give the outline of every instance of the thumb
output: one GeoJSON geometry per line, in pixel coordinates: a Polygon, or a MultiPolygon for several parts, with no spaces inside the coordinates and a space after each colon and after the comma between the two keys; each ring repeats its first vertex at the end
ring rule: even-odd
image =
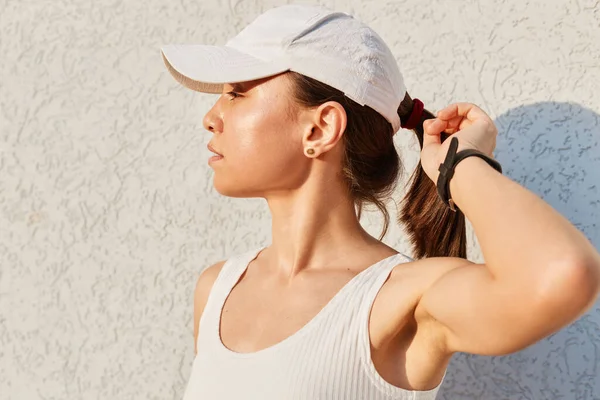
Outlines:
{"type": "Polygon", "coordinates": [[[436,118],[432,119],[429,119],[423,122],[423,146],[421,152],[421,165],[424,171],[435,184],[439,176],[438,169],[439,164],[437,159],[441,146],[441,134],[446,127],[446,123],[443,121],[436,118]]]}

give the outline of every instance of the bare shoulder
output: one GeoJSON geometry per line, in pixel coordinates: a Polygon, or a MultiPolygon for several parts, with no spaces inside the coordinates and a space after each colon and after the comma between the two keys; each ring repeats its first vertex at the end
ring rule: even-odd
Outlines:
{"type": "Polygon", "coordinates": [[[423,259],[412,261],[414,268],[421,268],[424,270],[430,271],[434,275],[438,274],[443,274],[452,270],[462,267],[476,264],[466,259],[458,257],[429,257],[423,259]]]}
{"type": "Polygon", "coordinates": [[[387,293],[391,293],[387,299],[393,299],[396,304],[403,304],[402,310],[398,315],[403,317],[395,321],[394,329],[406,324],[406,318],[411,319],[419,326],[418,332],[425,333],[429,340],[437,341],[441,339],[438,333],[433,334],[432,330],[439,330],[435,322],[422,306],[423,297],[444,277],[464,268],[469,268],[480,265],[466,259],[455,257],[429,257],[400,264],[394,267],[387,283],[387,293]]]}
{"type": "Polygon", "coordinates": [[[403,357],[408,368],[405,372],[415,379],[440,379],[448,359],[445,347],[445,332],[421,307],[421,302],[427,292],[446,276],[464,267],[474,264],[464,258],[450,257],[432,257],[418,260],[408,260],[395,266],[376,297],[371,311],[370,328],[370,339],[374,349],[382,349],[379,356],[376,350],[372,353],[374,361],[379,357],[391,357],[397,360],[399,356],[403,357]],[[419,372],[415,372],[416,365],[419,372]],[[427,371],[422,377],[423,371],[427,371]]]}
{"type": "Polygon", "coordinates": [[[391,272],[389,278],[384,284],[376,300],[371,313],[372,343],[375,348],[387,348],[388,343],[395,343],[399,352],[405,359],[407,365],[419,365],[421,370],[427,370],[430,376],[440,378],[448,359],[445,331],[429,313],[422,306],[422,300],[431,289],[444,277],[452,274],[466,267],[477,265],[465,259],[457,257],[431,257],[418,260],[412,260],[396,265],[391,272]]]}
{"type": "MultiPolygon", "coordinates": [[[[415,324],[416,329],[413,343],[417,357],[427,357],[421,349],[430,349],[424,352],[433,355],[433,359],[436,363],[444,356],[448,355],[447,339],[448,335],[447,328],[431,314],[429,305],[431,294],[435,292],[442,282],[450,281],[455,282],[451,295],[456,295],[465,290],[456,279],[470,274],[470,271],[476,271],[485,268],[485,264],[478,264],[459,257],[430,257],[403,264],[397,265],[398,272],[395,281],[399,282],[404,279],[404,284],[396,284],[396,286],[410,286],[411,291],[410,313],[415,324]]],[[[444,301],[452,301],[447,296],[444,301]]]]}
{"type": "Polygon", "coordinates": [[[417,288],[425,290],[448,272],[467,266],[472,266],[476,264],[466,259],[457,257],[429,257],[397,265],[392,272],[391,279],[395,279],[396,275],[400,279],[405,279],[409,276],[413,284],[417,283],[417,288]]]}
{"type": "Polygon", "coordinates": [[[200,274],[197,280],[194,292],[194,351],[197,352],[197,339],[199,328],[199,322],[208,298],[208,296],[213,286],[215,281],[226,261],[224,260],[216,263],[204,269],[200,274]]]}
{"type": "Polygon", "coordinates": [[[215,281],[226,261],[224,260],[216,263],[204,269],[200,274],[197,280],[194,295],[194,304],[195,306],[200,303],[198,302],[205,303],[209,293],[215,281]]]}
{"type": "Polygon", "coordinates": [[[406,325],[409,320],[415,319],[417,323],[424,322],[425,315],[421,315],[419,305],[423,295],[443,277],[451,272],[467,265],[474,265],[470,261],[456,257],[433,257],[417,260],[412,260],[396,265],[392,270],[388,280],[384,284],[378,296],[379,300],[374,305],[373,315],[380,320],[385,322],[386,328],[398,333],[400,328],[406,325]]]}

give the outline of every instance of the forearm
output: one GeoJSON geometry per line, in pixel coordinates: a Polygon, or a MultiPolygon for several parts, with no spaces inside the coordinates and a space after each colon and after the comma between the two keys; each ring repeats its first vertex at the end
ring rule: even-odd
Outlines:
{"type": "Polygon", "coordinates": [[[454,175],[450,182],[450,191],[452,198],[471,223],[480,244],[485,262],[495,278],[525,279],[534,282],[551,273],[552,267],[572,263],[583,263],[593,270],[593,275],[597,276],[600,260],[600,256],[586,237],[565,218],[535,194],[507,177],[497,172],[483,160],[477,157],[468,157],[456,165],[454,175]]]}

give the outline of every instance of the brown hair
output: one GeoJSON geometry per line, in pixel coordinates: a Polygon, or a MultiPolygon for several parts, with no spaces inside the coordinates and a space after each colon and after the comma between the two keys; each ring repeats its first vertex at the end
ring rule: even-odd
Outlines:
{"type": "MultiPolygon", "coordinates": [[[[328,101],[336,101],[343,106],[347,114],[347,125],[343,138],[345,149],[345,156],[343,162],[343,173],[350,192],[354,198],[359,219],[365,203],[374,204],[384,215],[384,225],[379,241],[383,238],[388,230],[390,217],[385,205],[395,190],[398,176],[403,173],[404,169],[393,142],[393,129],[390,123],[380,114],[368,106],[362,106],[345,96],[342,92],[316,80],[294,72],[289,72],[288,76],[293,84],[293,94],[296,101],[306,107],[314,107],[328,101]]],[[[435,183],[425,174],[420,162],[410,179],[411,186],[402,201],[403,205],[398,214],[398,223],[403,224],[413,246],[413,259],[420,259],[425,257],[446,256],[466,258],[466,233],[464,216],[459,210],[453,212],[439,199],[435,183]]],[[[402,122],[407,122],[413,107],[413,101],[407,92],[397,111],[402,122]]],[[[435,116],[430,112],[424,109],[422,119],[414,131],[422,149],[423,143],[423,122],[435,116]]]]}

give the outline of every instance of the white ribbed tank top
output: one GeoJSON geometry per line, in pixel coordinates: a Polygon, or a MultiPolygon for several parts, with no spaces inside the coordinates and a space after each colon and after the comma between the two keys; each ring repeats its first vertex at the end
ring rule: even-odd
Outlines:
{"type": "Polygon", "coordinates": [[[268,400],[434,400],[441,385],[426,391],[416,391],[403,389],[390,384],[381,377],[372,363],[368,327],[370,310],[376,296],[394,266],[412,259],[400,253],[381,260],[353,277],[325,306],[318,314],[298,331],[275,345],[252,353],[238,353],[227,348],[221,341],[219,332],[221,311],[227,297],[251,261],[255,259],[264,246],[232,257],[226,261],[212,287],[200,320],[197,344],[197,352],[183,400],[231,400],[235,399],[268,400]]]}

